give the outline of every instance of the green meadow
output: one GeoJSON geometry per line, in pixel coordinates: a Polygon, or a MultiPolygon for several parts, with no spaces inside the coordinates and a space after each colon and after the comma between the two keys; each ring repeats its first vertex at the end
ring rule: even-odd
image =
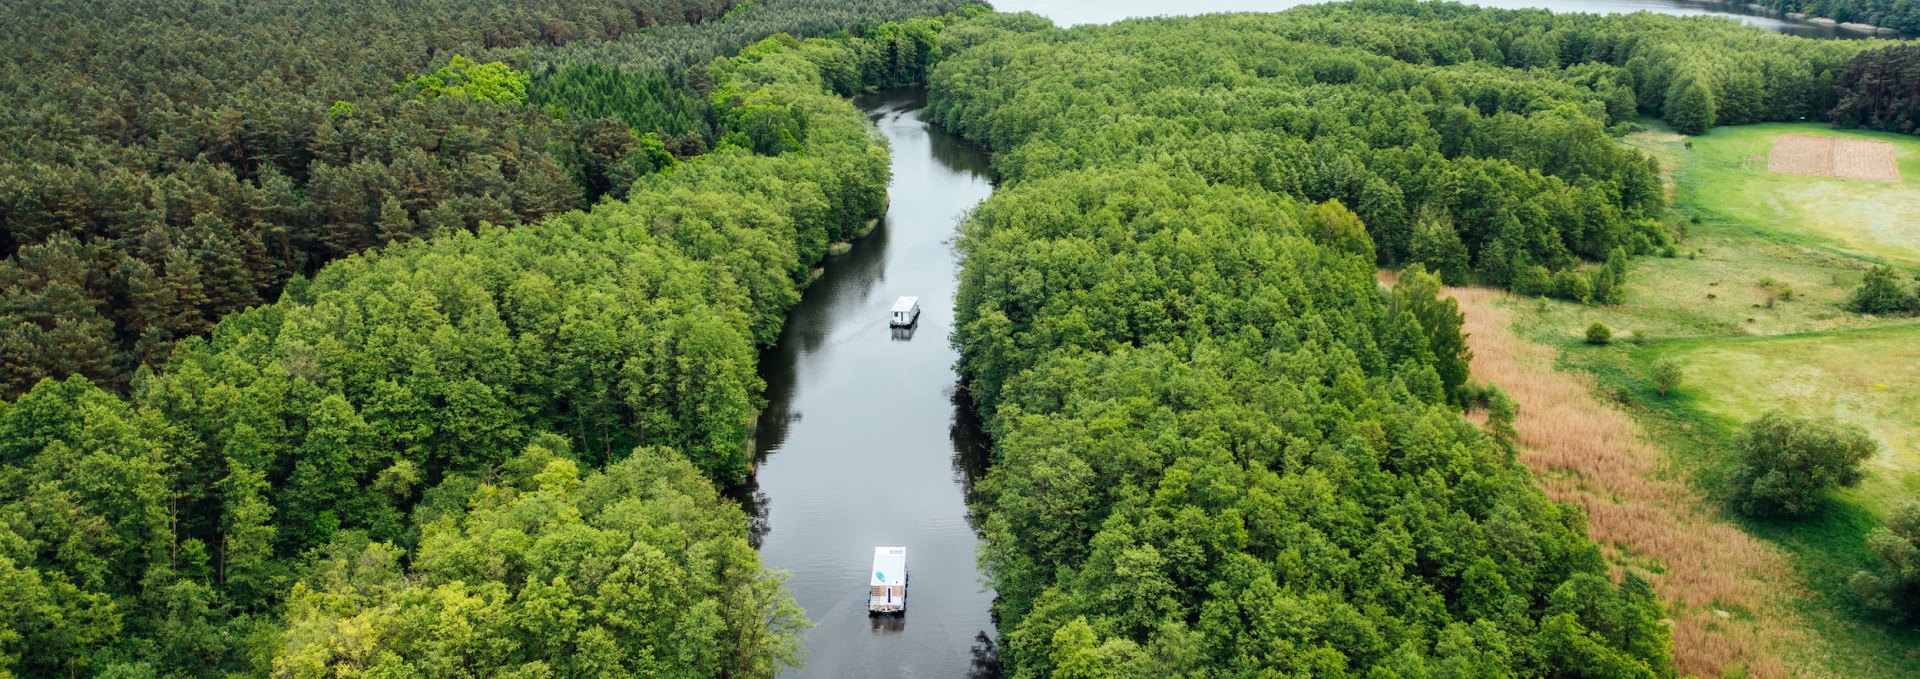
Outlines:
{"type": "Polygon", "coordinates": [[[1516,301],[1516,329],[1525,337],[1561,349],[1561,367],[1592,373],[1604,395],[1634,412],[1655,442],[1671,454],[1672,469],[1714,505],[1730,461],[1729,435],[1743,423],[1773,408],[1863,425],[1883,445],[1862,485],[1835,493],[1826,510],[1795,523],[1735,519],[1751,533],[1785,548],[1809,598],[1804,609],[1822,642],[1802,651],[1805,661],[1843,676],[1920,676],[1919,634],[1889,626],[1859,605],[1846,581],[1856,571],[1876,565],[1865,540],[1892,504],[1920,493],[1920,318],[1875,318],[1848,311],[1844,302],[1867,268],[1882,263],[1920,273],[1920,140],[1892,135],[1838,130],[1819,125],[1768,124],[1717,129],[1699,137],[1683,137],[1661,128],[1630,134],[1624,142],[1655,155],[1667,170],[1674,211],[1685,236],[1673,255],[1636,258],[1624,303],[1597,308],[1542,298],[1516,301]],[[1898,183],[1768,173],[1766,156],[1782,134],[1843,136],[1892,142],[1903,177],[1898,183]],[[1683,386],[1662,397],[1647,375],[1654,361],[1669,356],[1683,367],[1683,386]],[[1612,327],[1617,341],[1607,347],[1584,344],[1584,329],[1596,320],[1612,327]]]}

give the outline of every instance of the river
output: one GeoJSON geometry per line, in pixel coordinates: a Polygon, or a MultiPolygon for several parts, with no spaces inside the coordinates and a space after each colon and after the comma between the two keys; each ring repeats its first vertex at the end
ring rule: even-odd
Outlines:
{"type": "MultiPolygon", "coordinates": [[[[893,174],[889,210],[878,228],[846,254],[833,257],[790,314],[779,342],[760,357],[768,403],[755,436],[755,481],[737,493],[754,517],[753,535],[767,567],[790,571],[789,588],[817,627],[809,631],[807,667],[786,677],[962,677],[991,675],[978,661],[991,630],[991,593],[984,590],[975,564],[979,543],[965,497],[987,463],[988,447],[953,369],[957,354],[949,342],[957,264],[951,244],[959,217],[992,192],[986,156],[922,119],[924,91],[903,88],[856,99],[891,145],[893,174]],[[907,616],[869,619],[864,606],[874,546],[906,546],[912,577],[907,616]],[[910,338],[888,329],[888,310],[900,296],[918,296],[924,313],[910,338]]],[[[1038,12],[1063,25],[1110,22],[1121,18],[1169,13],[1166,4],[1136,0],[1001,0],[1000,10],[1038,12]]],[[[1561,11],[1617,12],[1647,10],[1673,14],[1718,14],[1699,5],[1650,0],[1548,1],[1538,5],[1561,11]]],[[[1209,0],[1179,3],[1177,13],[1274,10],[1302,3],[1285,1],[1209,0]]],[[[1836,30],[1757,17],[1742,19],[1773,30],[1834,38],[1836,30]]],[[[1533,6],[1525,0],[1491,0],[1493,6],[1533,6]]]]}
{"type": "Polygon", "coordinates": [[[768,403],[756,435],[757,474],[749,498],[763,560],[768,567],[790,571],[789,588],[817,627],[808,632],[806,670],[787,675],[817,677],[965,677],[978,635],[991,631],[990,593],[983,590],[976,567],[977,537],[966,510],[964,493],[985,463],[986,445],[953,368],[957,355],[949,341],[957,267],[951,241],[959,218],[992,191],[984,155],[921,119],[925,91],[910,88],[863,96],[856,101],[892,146],[891,205],[880,226],[847,254],[833,258],[790,313],[779,342],[760,359],[768,403]],[[906,546],[911,577],[906,616],[868,618],[866,596],[874,547],[906,546]],[[910,338],[889,330],[888,311],[900,296],[918,296],[923,313],[910,338]]]}

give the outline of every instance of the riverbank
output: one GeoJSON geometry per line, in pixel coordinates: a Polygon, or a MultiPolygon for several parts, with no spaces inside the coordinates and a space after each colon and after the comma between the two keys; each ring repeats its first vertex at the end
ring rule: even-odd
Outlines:
{"type": "Polygon", "coordinates": [[[755,434],[756,477],[743,492],[765,565],[791,573],[786,584],[816,626],[808,632],[806,668],[783,677],[966,677],[995,634],[989,610],[994,594],[982,590],[975,560],[978,543],[967,504],[972,481],[984,472],[988,444],[952,369],[957,355],[947,339],[953,314],[954,258],[949,244],[959,216],[992,191],[985,158],[920,118],[924,91],[904,88],[858,97],[855,101],[892,149],[892,180],[887,215],[842,253],[832,255],[792,311],[777,343],[759,360],[768,403],[755,434]],[[905,617],[869,619],[865,614],[867,566],[876,545],[905,545],[912,576],[911,604],[905,617]],[[899,296],[918,296],[923,310],[919,326],[900,334],[888,329],[888,309],[899,296]]]}

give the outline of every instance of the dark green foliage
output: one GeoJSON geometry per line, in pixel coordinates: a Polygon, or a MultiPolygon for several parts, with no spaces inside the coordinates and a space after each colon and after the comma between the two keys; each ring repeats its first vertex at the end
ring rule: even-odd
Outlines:
{"type": "Polygon", "coordinates": [[[530,102],[537,106],[549,107],[586,119],[616,119],[641,136],[653,135],[656,140],[671,139],[681,143],[701,143],[686,151],[704,151],[704,140],[711,135],[704,101],[698,96],[672,84],[665,73],[631,71],[590,63],[571,63],[536,74],[530,92],[530,102]]]}
{"type": "Polygon", "coordinates": [[[835,57],[854,73],[897,73],[898,58],[881,65],[863,55],[901,47],[927,59],[928,23],[886,24],[955,8],[952,0],[893,0],[850,4],[825,0],[770,0],[738,8],[733,0],[530,0],[523,2],[312,0],[240,3],[57,0],[0,4],[0,53],[8,56],[0,78],[0,221],[0,397],[17,397],[43,378],[80,374],[122,392],[137,367],[161,365],[176,342],[203,334],[228,313],[275,299],[287,283],[335,259],[393,242],[530,222],[626,193],[637,179],[714,147],[706,95],[715,84],[705,65],[780,31],[815,37],[846,31],[889,31],[885,48],[866,44],[835,57]]]}
{"type": "Polygon", "coordinates": [[[1920,45],[1904,44],[1859,53],[1849,64],[1838,82],[1838,103],[1829,116],[1832,122],[1841,127],[1871,129],[1910,134],[1920,133],[1920,92],[1912,84],[1920,81],[1920,45]]]}
{"type": "Polygon", "coordinates": [[[1898,621],[1910,623],[1920,618],[1920,500],[1908,498],[1895,506],[1887,515],[1883,526],[1876,529],[1868,536],[1868,546],[1881,562],[1878,569],[1855,573],[1851,583],[1868,603],[1898,621]]]}
{"type": "Polygon", "coordinates": [[[1872,314],[1896,314],[1920,311],[1920,290],[1915,290],[1915,284],[1889,266],[1875,266],[1864,275],[1861,285],[1849,296],[1848,307],[1856,312],[1872,314]]]}
{"type": "MultiPolygon", "coordinates": [[[[782,32],[801,39],[829,37],[845,31],[865,35],[872,29],[884,30],[889,38],[881,44],[861,45],[862,52],[884,52],[900,46],[891,36],[907,34],[929,37],[927,32],[906,28],[916,21],[979,6],[969,0],[864,0],[855,4],[837,0],[768,0],[742,4],[720,21],[694,26],[664,26],[639,34],[603,42],[575,41],[551,47],[533,45],[517,51],[512,61],[529,65],[535,72],[563,68],[574,63],[593,63],[639,73],[659,73],[697,85],[705,75],[693,66],[701,66],[769,36],[782,32]],[[879,28],[893,22],[894,27],[879,28]]],[[[899,62],[890,59],[871,63],[848,63],[856,71],[883,72],[899,62]]],[[[927,46],[911,46],[908,51],[914,55],[926,54],[927,46]]]]}
{"type": "MultiPolygon", "coordinates": [[[[280,300],[224,317],[206,338],[185,338],[160,370],[140,370],[126,402],[82,378],[43,381],[0,411],[0,601],[28,601],[32,609],[0,608],[0,621],[22,636],[0,635],[0,673],[217,676],[221,674],[327,676],[353,668],[434,676],[574,675],[767,677],[795,658],[798,613],[772,576],[759,570],[738,510],[719,504],[712,485],[744,478],[748,424],[761,403],[754,350],[772,341],[814,262],[884,208],[888,160],[861,113],[831,92],[820,64],[859,64],[859,39],[797,43],[783,37],[710,67],[715,89],[779,108],[806,132],[778,157],[730,146],[636,180],[624,198],[517,227],[454,228],[340,260],[289,282],[280,300]]],[[[154,294],[205,295],[205,289],[160,279],[154,294]]],[[[442,96],[415,106],[475,100],[470,96],[442,96]]]]}
{"type": "Polygon", "coordinates": [[[1586,343],[1593,345],[1606,345],[1611,343],[1613,338],[1613,333],[1609,327],[1603,323],[1596,321],[1587,328],[1584,335],[1586,343]]]}
{"type": "MultiPolygon", "coordinates": [[[[1440,150],[1467,138],[1433,130],[1428,113],[1463,128],[1529,125],[1519,112],[1487,113],[1447,99],[1455,86],[1547,110],[1577,90],[1493,68],[1414,68],[1353,50],[1279,39],[1300,15],[1244,15],[1048,30],[1015,17],[988,17],[958,28],[933,76],[932,107],[944,123],[992,146],[1006,181],[963,225],[955,336],[962,370],[996,440],[996,464],[980,485],[986,565],[997,599],[1001,658],[1012,676],[1109,677],[1224,676],[1672,676],[1659,600],[1639,578],[1614,585],[1577,509],[1548,502],[1506,447],[1459,416],[1457,406],[1486,400],[1467,387],[1460,312],[1420,265],[1383,290],[1342,206],[1352,206],[1380,258],[1406,262],[1419,222],[1446,224],[1477,272],[1574,259],[1564,240],[1484,198],[1490,190],[1521,204],[1579,193],[1517,144],[1487,156],[1440,150]]],[[[1593,162],[1638,174],[1648,167],[1597,134],[1593,162]]],[[[1599,124],[1573,108],[1531,123],[1599,124]]]]}
{"type": "Polygon", "coordinates": [[[1879,450],[1879,443],[1861,426],[1836,422],[1831,418],[1802,418],[1774,410],[1746,423],[1731,441],[1738,457],[1726,483],[1729,498],[1737,509],[1749,515],[1797,517],[1818,509],[1828,489],[1855,485],[1862,479],[1861,464],[1879,450]]]}

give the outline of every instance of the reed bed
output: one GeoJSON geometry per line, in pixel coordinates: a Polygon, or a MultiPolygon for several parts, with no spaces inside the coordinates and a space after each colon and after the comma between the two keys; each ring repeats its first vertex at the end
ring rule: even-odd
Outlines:
{"type": "Polygon", "coordinates": [[[1512,331],[1511,313],[1498,302],[1514,298],[1505,292],[1481,288],[1449,288],[1463,310],[1474,378],[1503,387],[1522,405],[1515,423],[1522,462],[1532,469],[1551,498],[1584,508],[1593,537],[1613,551],[1614,564],[1652,562],[1645,575],[1667,602],[1672,623],[1676,669],[1680,675],[1721,676],[1739,667],[1755,677],[1783,677],[1802,673],[1789,671],[1780,653],[1805,641],[1806,635],[1781,618],[1788,605],[1790,571],[1782,554],[1715,515],[1685,483],[1666,477],[1666,454],[1646,442],[1641,428],[1628,415],[1597,397],[1591,377],[1554,370],[1555,349],[1523,340],[1512,331]]]}

